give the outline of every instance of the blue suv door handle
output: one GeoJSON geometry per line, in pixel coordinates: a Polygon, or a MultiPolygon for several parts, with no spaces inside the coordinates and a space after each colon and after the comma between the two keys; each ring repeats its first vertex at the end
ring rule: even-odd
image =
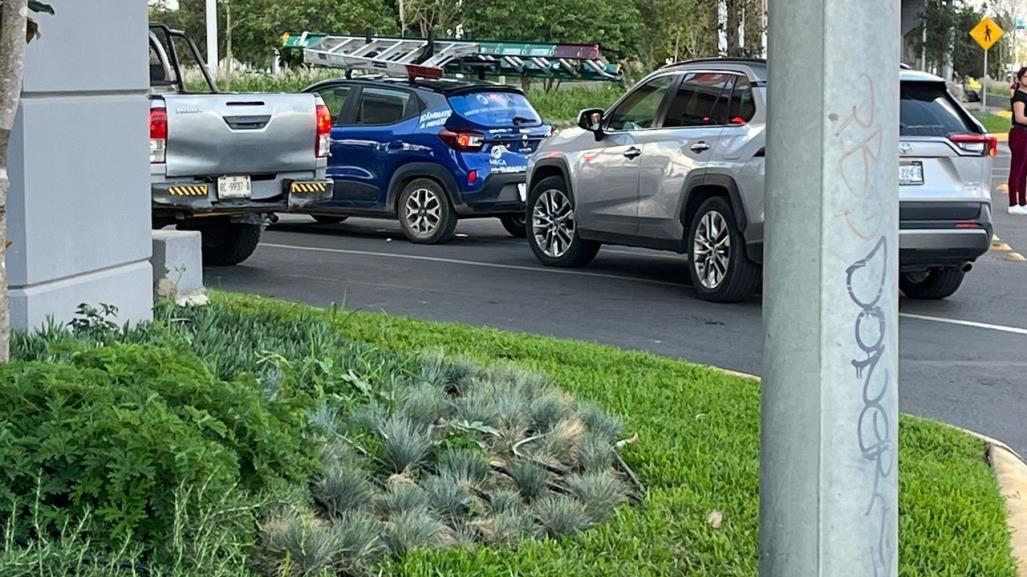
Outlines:
{"type": "Polygon", "coordinates": [[[629,159],[633,159],[638,157],[643,153],[640,149],[636,147],[632,147],[628,149],[622,154],[629,159]]]}
{"type": "Polygon", "coordinates": [[[699,141],[692,145],[690,149],[694,152],[699,153],[704,152],[710,149],[710,147],[708,143],[704,141],[699,141]]]}

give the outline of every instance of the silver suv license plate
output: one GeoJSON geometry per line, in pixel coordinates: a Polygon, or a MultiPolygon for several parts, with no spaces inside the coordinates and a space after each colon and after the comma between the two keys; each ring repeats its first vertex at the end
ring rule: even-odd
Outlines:
{"type": "Polygon", "coordinates": [[[921,162],[900,162],[899,171],[899,183],[901,186],[916,185],[920,185],[924,184],[923,170],[923,166],[921,162]]]}

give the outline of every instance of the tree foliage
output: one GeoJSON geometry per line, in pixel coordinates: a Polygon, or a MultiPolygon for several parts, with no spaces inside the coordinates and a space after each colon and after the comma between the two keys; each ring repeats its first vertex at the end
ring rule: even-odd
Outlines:
{"type": "MultiPolygon", "coordinates": [[[[926,47],[927,68],[942,69],[950,58],[955,78],[967,77],[978,78],[982,76],[984,63],[984,53],[968,33],[987,14],[976,5],[958,0],[926,0],[921,14],[926,26],[926,44],[918,38],[916,42],[917,52],[926,47]]],[[[1009,62],[1009,47],[1012,36],[1008,33],[989,51],[989,76],[999,78],[1004,76],[1002,72],[1009,62]]],[[[1013,18],[1006,12],[992,16],[1007,32],[1012,30],[1013,18]]]]}
{"type": "MultiPolygon", "coordinates": [[[[219,36],[219,54],[224,55],[228,52],[226,44],[231,36],[233,56],[238,60],[262,66],[268,65],[283,33],[308,31],[327,32],[339,34],[364,34],[371,30],[376,34],[395,34],[398,30],[398,16],[385,0],[218,0],[219,36]],[[230,30],[226,21],[230,10],[232,20],[230,30]]],[[[205,0],[180,0],[179,9],[173,10],[165,6],[151,7],[151,19],[186,31],[196,39],[202,50],[206,50],[205,0]]]]}

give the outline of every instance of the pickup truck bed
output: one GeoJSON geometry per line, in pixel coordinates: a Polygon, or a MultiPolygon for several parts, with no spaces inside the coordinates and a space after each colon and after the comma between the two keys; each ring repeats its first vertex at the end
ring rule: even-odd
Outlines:
{"type": "Polygon", "coordinates": [[[154,228],[173,225],[183,229],[199,230],[203,235],[204,265],[231,265],[244,261],[256,248],[264,222],[278,212],[286,212],[329,198],[333,184],[326,176],[330,117],[320,98],[309,94],[244,94],[218,93],[193,41],[183,33],[158,24],[150,24],[151,107],[151,190],[154,228]],[[176,47],[188,45],[210,88],[208,93],[186,92],[176,47]]]}

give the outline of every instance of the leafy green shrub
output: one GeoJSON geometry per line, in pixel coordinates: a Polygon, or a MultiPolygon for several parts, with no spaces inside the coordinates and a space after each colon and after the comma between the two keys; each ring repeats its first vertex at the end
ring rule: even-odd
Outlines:
{"type": "MultiPolygon", "coordinates": [[[[112,547],[118,534],[141,536],[156,558],[164,551],[153,544],[170,539],[184,558],[196,557],[212,567],[211,546],[191,551],[184,536],[194,532],[207,542],[220,543],[204,526],[184,525],[174,516],[181,508],[168,489],[202,487],[202,495],[226,495],[233,501],[272,492],[276,498],[237,508],[245,515],[206,517],[242,545],[256,544],[252,566],[273,577],[327,573],[351,576],[371,575],[386,556],[401,556],[416,549],[514,543],[537,535],[557,535],[605,520],[627,496],[615,465],[615,421],[591,406],[578,405],[540,376],[508,367],[482,368],[465,361],[451,361],[440,353],[398,354],[344,339],[335,324],[346,318],[305,313],[285,318],[263,306],[181,308],[160,303],[153,323],[125,329],[99,319],[102,309],[66,330],[54,327],[35,337],[16,339],[15,355],[54,364],[20,363],[24,366],[77,375],[87,390],[103,388],[100,400],[112,414],[97,411],[114,431],[133,431],[135,446],[112,434],[104,445],[93,430],[68,428],[58,419],[51,427],[68,429],[90,452],[85,457],[60,449],[72,463],[113,463],[120,468],[69,472],[63,490],[49,489],[56,466],[27,461],[9,501],[29,496],[32,469],[47,488],[41,499],[51,534],[62,519],[80,518],[92,507],[106,530],[121,519],[107,517],[119,507],[135,513],[105,545],[112,547]],[[79,493],[70,479],[89,478],[102,477],[88,486],[117,489],[118,495],[79,493]],[[155,405],[154,414],[136,415],[144,401],[155,405]],[[78,510],[66,506],[66,493],[82,501],[78,510]],[[127,448],[124,464],[105,455],[127,448]],[[126,467],[135,462],[149,465],[142,473],[126,467]],[[140,477],[146,482],[137,496],[131,492],[140,477]],[[584,525],[574,520],[574,511],[585,511],[584,525]],[[266,507],[287,503],[268,518],[266,507]]],[[[94,405],[78,403],[68,416],[91,423],[94,405]]],[[[29,410],[42,423],[53,417],[46,406],[29,410]]],[[[197,495],[197,510],[210,510],[210,498],[197,495]]],[[[47,391],[35,403],[54,396],[47,391]]],[[[73,383],[60,375],[54,382],[73,383]]]]}
{"type": "Polygon", "coordinates": [[[304,442],[302,413],[299,402],[283,394],[274,400],[265,398],[252,379],[217,380],[197,359],[139,345],[115,345],[73,352],[68,365],[15,362],[0,367],[0,383],[0,454],[0,510],[15,511],[16,517],[27,518],[27,505],[37,501],[41,531],[53,533],[69,520],[83,519],[90,510],[101,532],[92,539],[114,544],[130,535],[147,548],[168,539],[175,516],[175,492],[180,486],[203,487],[212,495],[225,495],[240,487],[255,493],[271,489],[277,482],[296,483],[308,478],[316,464],[304,442]]]}

